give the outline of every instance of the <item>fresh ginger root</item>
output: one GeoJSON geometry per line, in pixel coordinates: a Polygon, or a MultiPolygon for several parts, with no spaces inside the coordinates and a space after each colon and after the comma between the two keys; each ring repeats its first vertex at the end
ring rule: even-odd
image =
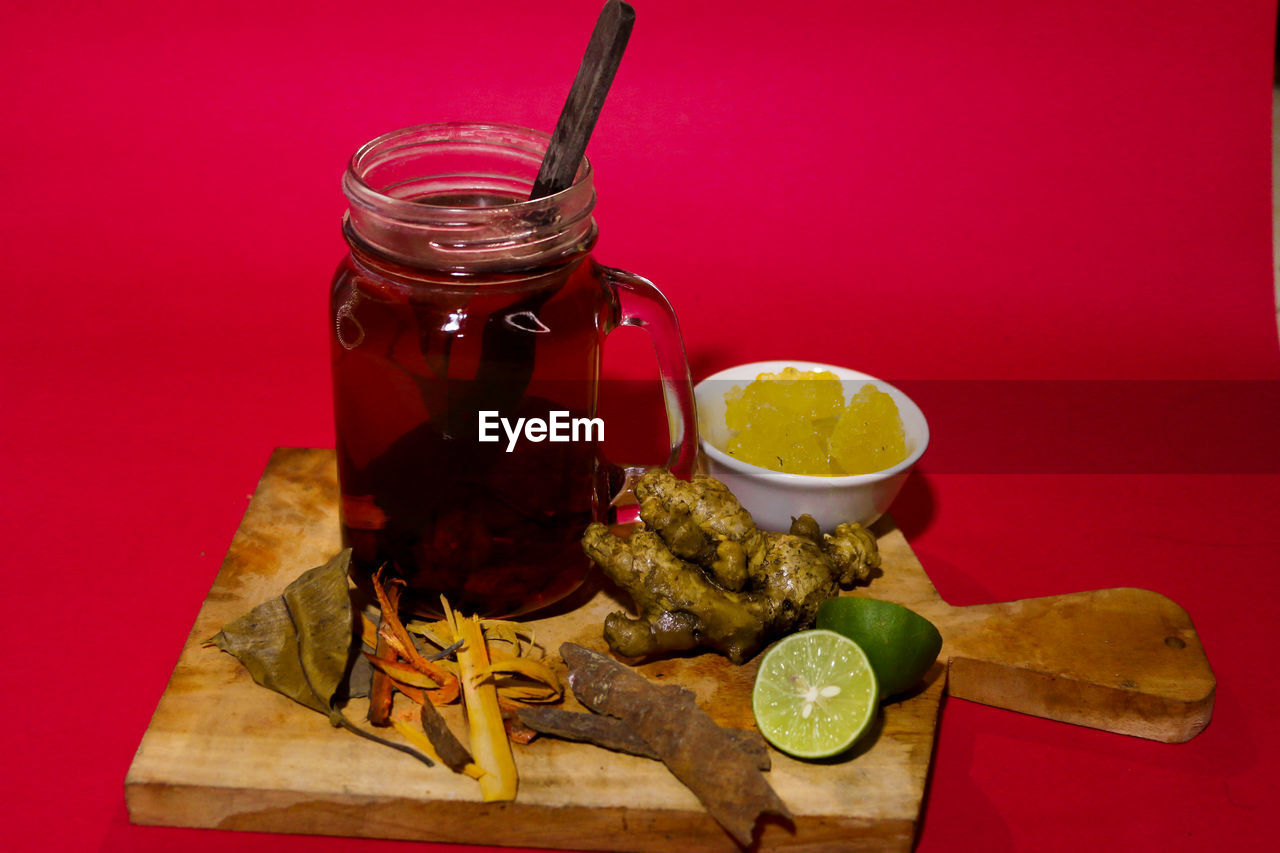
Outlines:
{"type": "Polygon", "coordinates": [[[654,468],[644,473],[635,488],[645,528],[622,540],[601,524],[589,525],[583,539],[584,550],[611,580],[630,593],[640,614],[636,619],[618,611],[606,617],[604,636],[613,652],[633,658],[708,645],[740,664],[752,657],[773,637],[813,624],[819,604],[855,581],[866,581],[881,561],[874,536],[859,524],[840,524],[832,535],[823,535],[812,518],[806,515],[794,520],[789,533],[766,532],[757,528],[750,515],[723,484],[711,477],[697,476],[686,483],[664,469],[654,468]]]}

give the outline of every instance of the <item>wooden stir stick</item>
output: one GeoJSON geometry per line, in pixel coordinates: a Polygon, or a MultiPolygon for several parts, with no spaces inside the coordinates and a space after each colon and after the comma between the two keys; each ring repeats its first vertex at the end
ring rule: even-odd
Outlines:
{"type": "Polygon", "coordinates": [[[634,24],[635,12],[629,4],[620,0],[608,0],[600,13],[573,84],[559,118],[530,195],[531,201],[562,191],[571,186],[615,75],[634,24]]]}
{"type": "MultiPolygon", "coordinates": [[[[571,186],[627,43],[634,21],[634,9],[624,1],[608,0],[600,14],[531,191],[530,200],[536,200],[561,191],[571,186]]],[[[467,411],[482,409],[510,410],[524,397],[534,372],[538,337],[506,322],[511,316],[527,312],[534,315],[560,290],[565,278],[556,276],[503,310],[491,313],[481,334],[481,360],[471,386],[487,395],[482,404],[465,407],[467,411]]],[[[545,227],[552,224],[558,214],[556,210],[535,209],[527,214],[528,226],[545,227]]]]}

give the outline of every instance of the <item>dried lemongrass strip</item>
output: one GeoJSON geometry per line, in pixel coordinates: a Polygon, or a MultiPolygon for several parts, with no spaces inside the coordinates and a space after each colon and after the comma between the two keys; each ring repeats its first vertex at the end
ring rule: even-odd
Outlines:
{"type": "Polygon", "coordinates": [[[531,685],[524,685],[497,685],[500,698],[516,703],[541,704],[554,703],[560,701],[560,694],[551,692],[550,688],[531,685]]]}
{"type": "Polygon", "coordinates": [[[516,656],[522,656],[524,652],[524,646],[526,642],[531,649],[534,645],[534,637],[532,629],[524,624],[503,620],[482,620],[482,626],[487,640],[504,642],[510,644],[515,650],[516,656]]]}
{"type": "Polygon", "coordinates": [[[489,645],[489,657],[492,662],[517,660],[521,658],[514,650],[504,649],[491,638],[486,638],[489,645]]]}
{"type": "Polygon", "coordinates": [[[483,799],[488,802],[515,799],[517,785],[517,775],[509,740],[503,722],[496,689],[492,683],[479,681],[474,674],[490,665],[487,648],[478,618],[465,619],[455,614],[446,601],[444,605],[453,638],[464,640],[464,645],[457,653],[464,705],[468,720],[471,751],[477,764],[487,772],[479,780],[483,799]]]}
{"type": "MultiPolygon", "coordinates": [[[[533,629],[526,624],[504,620],[482,619],[481,626],[488,644],[490,657],[494,659],[503,659],[507,657],[523,657],[535,647],[533,629]],[[494,647],[495,642],[506,643],[515,651],[511,652],[494,647]]],[[[406,630],[425,639],[442,650],[428,659],[445,656],[456,650],[456,645],[445,638],[451,636],[451,628],[446,620],[430,622],[419,620],[412,620],[404,624],[406,630]]]]}
{"type": "Polygon", "coordinates": [[[442,620],[431,622],[420,620],[412,620],[404,624],[407,631],[422,637],[432,644],[442,649],[451,645],[453,641],[446,638],[452,636],[451,629],[446,621],[442,620]]]}
{"type": "Polygon", "coordinates": [[[563,697],[563,689],[554,671],[544,663],[528,658],[511,658],[494,662],[475,673],[474,677],[482,681],[492,681],[498,689],[499,695],[505,698],[533,702],[555,702],[563,697]],[[524,682],[499,682],[501,675],[528,679],[524,682]]]}
{"type": "Polygon", "coordinates": [[[361,622],[361,635],[362,643],[372,649],[376,649],[379,639],[378,626],[364,614],[362,612],[360,616],[361,622]]]}

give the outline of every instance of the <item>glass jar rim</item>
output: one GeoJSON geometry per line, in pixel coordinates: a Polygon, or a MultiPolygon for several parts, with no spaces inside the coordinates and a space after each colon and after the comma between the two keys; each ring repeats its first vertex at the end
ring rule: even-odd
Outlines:
{"type": "Polygon", "coordinates": [[[550,141],[550,134],[513,124],[470,122],[439,122],[389,131],[362,145],[352,157],[342,178],[343,190],[350,204],[343,227],[365,247],[407,265],[462,272],[543,264],[576,254],[594,242],[595,225],[591,215],[596,201],[590,161],[584,156],[572,186],[537,200],[527,200],[550,141]],[[489,195],[494,203],[435,204],[433,196],[450,201],[459,194],[489,195]]]}
{"type": "MultiPolygon", "coordinates": [[[[441,205],[413,201],[389,195],[368,182],[365,177],[370,169],[379,164],[380,159],[408,147],[400,142],[410,137],[432,135],[431,144],[447,142],[480,142],[470,135],[485,132],[507,138],[507,143],[503,147],[535,154],[540,161],[550,143],[551,135],[546,132],[510,123],[452,121],[419,124],[395,129],[382,134],[361,145],[350,157],[343,180],[344,191],[350,201],[380,206],[400,219],[415,220],[422,218],[424,209],[432,213],[445,213],[465,217],[477,211],[490,209],[465,206],[441,205]],[[533,147],[520,148],[511,143],[520,137],[528,140],[533,147]]],[[[542,208],[550,209],[562,206],[563,200],[583,184],[590,185],[593,171],[590,159],[584,154],[573,184],[563,190],[536,200],[513,201],[502,206],[527,212],[542,208]]]]}

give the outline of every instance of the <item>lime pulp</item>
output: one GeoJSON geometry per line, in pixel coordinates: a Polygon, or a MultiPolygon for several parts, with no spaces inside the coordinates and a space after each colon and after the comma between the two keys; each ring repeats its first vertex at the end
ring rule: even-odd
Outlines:
{"type": "Polygon", "coordinates": [[[878,708],[879,690],[874,672],[866,655],[856,642],[833,631],[816,629],[794,633],[780,640],[767,651],[761,662],[752,693],[753,712],[761,733],[776,749],[799,758],[824,758],[837,755],[847,750],[864,735],[874,719],[878,708]]]}

